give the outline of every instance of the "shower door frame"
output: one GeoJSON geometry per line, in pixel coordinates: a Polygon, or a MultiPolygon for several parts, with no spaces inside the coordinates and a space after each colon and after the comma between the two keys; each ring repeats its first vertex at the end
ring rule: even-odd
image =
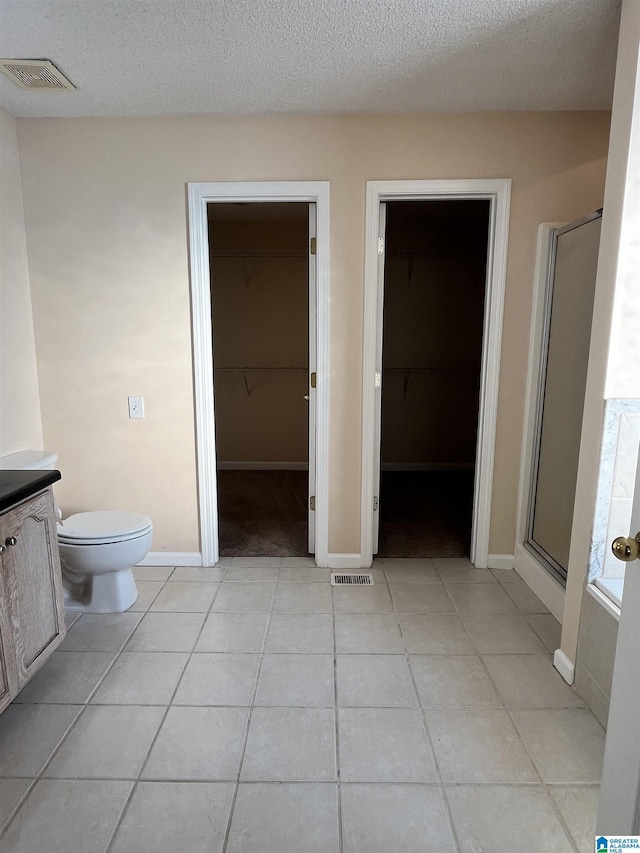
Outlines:
{"type": "MultiPolygon", "coordinates": [[[[531,365],[531,373],[537,377],[537,386],[533,403],[532,432],[530,452],[531,460],[528,470],[529,488],[523,542],[524,546],[545,569],[550,573],[551,577],[565,587],[567,576],[567,567],[562,566],[535,538],[534,533],[535,513],[540,472],[539,468],[541,451],[542,429],[547,379],[549,367],[549,353],[553,299],[556,288],[556,266],[558,247],[558,239],[563,235],[602,218],[601,208],[566,224],[553,226],[547,233],[546,275],[542,284],[542,294],[543,304],[540,328],[536,329],[540,338],[537,350],[539,360],[537,365],[531,365]]],[[[593,305],[590,312],[592,318],[593,305]]]]}
{"type": "Polygon", "coordinates": [[[329,181],[310,182],[208,182],[188,184],[188,201],[195,419],[200,534],[202,566],[214,566],[219,560],[219,539],[211,311],[210,274],[207,205],[214,202],[302,202],[316,205],[316,292],[315,305],[310,307],[310,317],[315,313],[315,357],[316,387],[308,392],[315,395],[315,559],[318,566],[326,566],[328,558],[328,478],[329,406],[329,181]]]}
{"type": "Polygon", "coordinates": [[[511,179],[367,181],[366,198],[365,275],[364,325],[361,514],[361,545],[363,566],[370,565],[376,548],[374,515],[378,510],[374,487],[380,463],[379,423],[381,408],[382,351],[380,330],[383,310],[379,264],[379,229],[381,204],[390,201],[486,200],[490,202],[480,397],[470,556],[472,564],[481,568],[502,568],[503,554],[492,560],[488,552],[495,450],[499,380],[509,221],[511,179]]]}

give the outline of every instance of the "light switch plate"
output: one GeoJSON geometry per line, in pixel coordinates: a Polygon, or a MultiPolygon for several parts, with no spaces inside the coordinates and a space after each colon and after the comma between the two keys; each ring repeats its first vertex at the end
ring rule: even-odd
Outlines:
{"type": "Polygon", "coordinates": [[[144,401],[142,396],[129,396],[128,400],[129,418],[135,419],[140,418],[144,418],[144,401]]]}

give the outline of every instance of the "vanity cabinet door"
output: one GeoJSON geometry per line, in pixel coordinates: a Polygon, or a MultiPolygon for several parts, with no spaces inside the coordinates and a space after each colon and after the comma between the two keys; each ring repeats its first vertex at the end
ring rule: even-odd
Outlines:
{"type": "Polygon", "coordinates": [[[18,692],[16,672],[13,650],[13,640],[11,628],[0,578],[0,712],[9,704],[14,695],[18,692]]]}
{"type": "Polygon", "coordinates": [[[0,517],[0,541],[7,547],[1,559],[5,603],[13,639],[14,660],[18,691],[31,678],[62,640],[66,633],[56,526],[51,491],[46,491],[24,502],[0,517]]]}

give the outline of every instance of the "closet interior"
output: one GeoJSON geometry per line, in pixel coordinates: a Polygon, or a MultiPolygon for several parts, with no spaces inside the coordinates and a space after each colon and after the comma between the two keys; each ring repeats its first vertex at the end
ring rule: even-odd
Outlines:
{"type": "Polygon", "coordinates": [[[383,326],[383,350],[380,515],[378,553],[380,557],[468,557],[470,547],[481,368],[490,202],[486,200],[388,201],[386,211],[383,326]]]}
{"type": "Polygon", "coordinates": [[[211,292],[220,556],[307,556],[308,458],[309,417],[308,390],[309,348],[309,204],[252,202],[248,203],[209,203],[208,210],[211,292]]]}

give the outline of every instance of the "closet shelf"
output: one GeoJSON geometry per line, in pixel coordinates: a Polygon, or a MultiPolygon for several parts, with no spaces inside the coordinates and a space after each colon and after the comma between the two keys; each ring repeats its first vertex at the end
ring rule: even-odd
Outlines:
{"type": "Polygon", "coordinates": [[[451,367],[384,367],[383,372],[413,373],[428,372],[444,372],[451,371],[480,372],[480,367],[453,366],[451,367]]]}
{"type": "Polygon", "coordinates": [[[481,251],[473,252],[463,252],[457,249],[450,252],[432,251],[424,250],[391,250],[387,251],[387,257],[408,258],[420,258],[424,257],[449,259],[453,258],[457,260],[462,259],[466,260],[471,259],[479,259],[484,257],[486,253],[481,251]]]}
{"type": "MultiPolygon", "coordinates": [[[[387,374],[391,373],[397,376],[401,376],[403,381],[403,397],[406,398],[410,382],[411,377],[415,375],[420,375],[425,376],[437,374],[447,374],[451,375],[457,372],[458,376],[454,381],[467,384],[470,390],[474,391],[477,387],[480,376],[480,367],[463,367],[391,367],[383,368],[383,374],[387,374]],[[465,378],[464,374],[471,374],[471,376],[465,378]]],[[[451,383],[452,379],[446,379],[447,383],[451,383]]],[[[433,382],[429,382],[428,385],[433,385],[433,382]]]]}
{"type": "Polygon", "coordinates": [[[226,374],[240,374],[248,372],[255,373],[288,372],[308,373],[308,369],[305,367],[251,367],[247,366],[245,367],[214,367],[215,372],[226,374]]]}
{"type": "Polygon", "coordinates": [[[214,376],[227,375],[237,375],[241,376],[248,396],[250,396],[257,383],[259,385],[265,383],[261,383],[256,379],[250,380],[250,376],[255,378],[256,374],[263,376],[273,374],[297,374],[303,376],[308,376],[308,368],[304,367],[226,367],[214,368],[214,376]]]}
{"type": "Polygon", "coordinates": [[[297,257],[307,257],[309,252],[305,249],[301,250],[277,250],[255,249],[210,249],[210,257],[215,258],[274,258],[297,257]]]}

